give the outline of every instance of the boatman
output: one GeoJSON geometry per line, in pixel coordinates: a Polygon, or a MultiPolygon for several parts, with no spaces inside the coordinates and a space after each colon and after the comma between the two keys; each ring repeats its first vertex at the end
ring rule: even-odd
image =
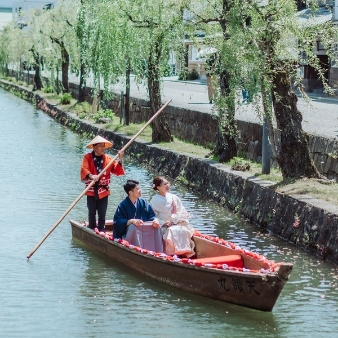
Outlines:
{"type": "Polygon", "coordinates": [[[86,193],[87,197],[87,201],[89,224],[89,228],[93,229],[97,227],[99,231],[104,231],[105,228],[106,214],[108,203],[108,196],[110,195],[110,191],[109,187],[111,174],[118,176],[125,174],[122,164],[123,152],[119,151],[118,154],[119,160],[114,162],[102,175],[98,180],[98,176],[102,171],[113,159],[112,157],[104,153],[105,150],[112,147],[113,143],[100,136],[96,136],[86,147],[94,150],[90,153],[87,153],[83,158],[80,172],[81,180],[88,186],[93,180],[95,183],[86,193]],[[96,212],[98,215],[98,223],[96,223],[96,212]]]}

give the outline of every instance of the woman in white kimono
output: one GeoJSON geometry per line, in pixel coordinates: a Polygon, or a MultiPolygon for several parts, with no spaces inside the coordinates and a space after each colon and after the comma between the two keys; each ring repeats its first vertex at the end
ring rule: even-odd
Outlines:
{"type": "Polygon", "coordinates": [[[156,216],[159,220],[162,231],[164,243],[164,252],[169,255],[179,255],[187,257],[190,257],[194,255],[194,242],[191,240],[194,230],[189,224],[189,219],[190,217],[188,213],[178,197],[170,192],[170,184],[163,176],[156,176],[153,181],[153,189],[159,192],[151,199],[150,204],[154,211],[156,216]]]}

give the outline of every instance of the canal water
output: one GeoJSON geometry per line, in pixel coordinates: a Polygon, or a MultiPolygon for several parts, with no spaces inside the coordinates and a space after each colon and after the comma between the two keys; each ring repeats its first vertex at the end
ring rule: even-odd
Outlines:
{"type": "MultiPolygon", "coordinates": [[[[283,260],[294,263],[294,269],[272,312],[267,313],[216,301],[177,290],[138,274],[85,246],[71,236],[70,219],[87,219],[85,197],[81,200],[29,260],[25,258],[85,188],[79,180],[79,168],[88,140],[70,131],[24,101],[0,89],[0,129],[2,148],[0,164],[0,251],[1,255],[0,296],[0,337],[155,337],[338,337],[338,292],[337,269],[332,265],[289,245],[230,213],[216,204],[202,198],[192,191],[174,182],[172,188],[182,199],[189,212],[193,214],[192,225],[203,232],[220,236],[277,261],[283,260]]],[[[126,161],[127,178],[140,179],[144,197],[148,199],[152,196],[151,181],[155,173],[149,172],[130,161],[126,161]]],[[[122,186],[125,177],[113,178],[112,195],[109,201],[108,218],[112,218],[117,205],[125,196],[122,186]]]]}

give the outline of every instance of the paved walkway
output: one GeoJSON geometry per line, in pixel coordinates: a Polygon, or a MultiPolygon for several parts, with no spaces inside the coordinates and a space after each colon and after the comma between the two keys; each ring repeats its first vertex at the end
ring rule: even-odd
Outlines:
{"type": "MultiPolygon", "coordinates": [[[[306,132],[332,138],[338,136],[338,98],[326,97],[323,92],[318,91],[309,94],[311,102],[306,102],[299,94],[298,109],[303,113],[303,128],[306,132]]],[[[162,100],[164,104],[167,100],[172,99],[171,105],[191,110],[212,113],[213,104],[209,104],[206,82],[204,79],[193,81],[179,81],[177,76],[165,78],[163,82],[163,93],[162,100]]],[[[236,112],[236,118],[240,120],[261,123],[261,119],[258,116],[252,104],[245,104],[243,105],[237,105],[236,112]]],[[[131,97],[146,99],[148,98],[147,90],[144,85],[137,85],[132,77],[130,93],[131,97]]],[[[112,90],[117,93],[125,90],[125,86],[122,82],[112,86],[112,90]]],[[[77,77],[71,76],[70,81],[78,81],[77,77]]]]}

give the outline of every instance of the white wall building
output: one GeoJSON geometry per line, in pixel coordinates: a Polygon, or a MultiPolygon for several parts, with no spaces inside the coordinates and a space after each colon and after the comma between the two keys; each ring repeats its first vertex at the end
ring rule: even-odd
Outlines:
{"type": "Polygon", "coordinates": [[[13,1],[12,9],[13,11],[13,16],[17,15],[20,11],[27,11],[31,9],[48,9],[53,8],[58,1],[59,0],[24,0],[22,1],[13,1]]]}
{"type": "Polygon", "coordinates": [[[12,19],[12,3],[15,1],[7,0],[0,0],[0,31],[2,30],[4,26],[8,24],[12,19]]]}
{"type": "Polygon", "coordinates": [[[55,6],[59,0],[24,0],[20,1],[16,0],[0,0],[0,32],[3,28],[3,27],[13,20],[13,18],[17,20],[20,11],[27,11],[31,9],[40,9],[44,8],[47,9],[52,6],[55,6]]]}

